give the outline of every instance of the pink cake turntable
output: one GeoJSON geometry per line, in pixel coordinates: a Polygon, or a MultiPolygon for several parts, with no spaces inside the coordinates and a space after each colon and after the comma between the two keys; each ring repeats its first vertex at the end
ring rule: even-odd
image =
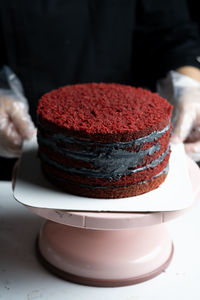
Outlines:
{"type": "MultiPolygon", "coordinates": [[[[16,192],[16,187],[21,184],[18,179],[21,175],[16,171],[13,177],[13,187],[15,199],[24,205],[33,212],[41,216],[46,219],[39,233],[37,243],[38,255],[42,263],[51,271],[64,279],[78,283],[89,285],[106,287],[122,286],[134,284],[150,279],[159,274],[167,268],[173,256],[173,244],[164,223],[177,217],[187,212],[195,203],[200,197],[200,171],[198,167],[191,159],[187,158],[186,162],[192,187],[191,199],[190,204],[182,208],[172,210],[132,212],[128,211],[111,211],[107,212],[75,210],[48,206],[36,205],[31,202],[25,201],[16,192]]],[[[30,189],[35,189],[28,182],[26,186],[23,186],[24,194],[30,189]]],[[[29,177],[30,169],[27,165],[28,172],[25,177],[29,177]]],[[[39,179],[38,184],[35,188],[39,187],[39,179]]],[[[85,201],[84,196],[81,201],[85,201]]]]}

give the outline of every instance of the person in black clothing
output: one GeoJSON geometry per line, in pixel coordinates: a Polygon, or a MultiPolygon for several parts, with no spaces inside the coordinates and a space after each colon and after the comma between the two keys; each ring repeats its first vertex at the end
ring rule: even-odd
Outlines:
{"type": "Polygon", "coordinates": [[[44,93],[63,85],[87,82],[112,82],[144,87],[155,91],[157,80],[166,76],[171,69],[200,81],[199,59],[200,49],[198,28],[191,22],[188,12],[186,2],[182,0],[173,1],[145,0],[53,0],[49,1],[41,0],[31,2],[24,0],[19,1],[0,0],[0,67],[8,65],[21,81],[25,93],[12,98],[12,94],[5,96],[3,87],[0,93],[0,148],[4,156],[14,156],[19,154],[22,141],[33,135],[33,125],[27,110],[26,99],[28,99],[30,114],[35,125],[37,101],[44,93]],[[6,115],[8,121],[14,138],[9,138],[8,130],[6,131],[1,123],[1,117],[6,115]],[[6,149],[5,144],[9,140],[10,147],[6,149]],[[17,106],[19,102],[21,107],[17,106]]]}
{"type": "Polygon", "coordinates": [[[191,20],[197,24],[200,31],[200,16],[199,12],[200,8],[200,2],[196,0],[187,0],[187,3],[189,14],[191,18],[191,20]]]}

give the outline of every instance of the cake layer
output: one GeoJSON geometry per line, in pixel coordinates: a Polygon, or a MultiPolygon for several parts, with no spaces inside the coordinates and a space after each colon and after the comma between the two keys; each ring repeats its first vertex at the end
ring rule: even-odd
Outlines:
{"type": "Polygon", "coordinates": [[[48,169],[43,164],[43,171],[46,177],[52,184],[57,186],[65,191],[78,195],[83,196],[95,198],[121,198],[139,195],[150,191],[155,189],[159,187],[160,185],[165,179],[167,175],[167,172],[163,172],[159,175],[144,182],[119,186],[104,186],[103,188],[98,186],[94,188],[90,186],[78,184],[65,179],[52,176],[48,169]]]}
{"type": "MultiPolygon", "coordinates": [[[[105,178],[103,174],[103,176],[99,178],[94,176],[89,178],[86,174],[79,174],[72,172],[68,168],[68,170],[63,167],[58,166],[55,162],[44,159],[41,157],[42,164],[44,168],[49,171],[47,172],[56,178],[62,178],[71,182],[75,182],[78,184],[85,184],[93,186],[108,186],[125,185],[130,184],[137,183],[148,180],[155,176],[156,176],[166,168],[168,164],[170,153],[168,148],[167,151],[161,155],[158,160],[156,160],[144,167],[133,170],[130,171],[129,175],[120,176],[115,178],[105,178]]],[[[92,171],[95,173],[95,170],[92,171]]]]}
{"type": "MultiPolygon", "coordinates": [[[[93,163],[91,162],[87,162],[83,160],[77,160],[62,154],[53,150],[49,147],[42,145],[40,145],[40,152],[42,156],[46,158],[46,160],[55,161],[57,164],[67,168],[74,168],[78,170],[82,168],[90,170],[90,169],[94,169],[95,170],[99,169],[100,173],[102,168],[106,169],[105,168],[105,165],[101,168],[97,166],[93,163]]],[[[134,162],[133,162],[131,167],[129,167],[129,169],[134,170],[138,168],[140,168],[147,165],[152,162],[159,157],[162,153],[166,151],[167,147],[168,147],[169,141],[166,140],[165,143],[161,144],[160,150],[158,146],[159,151],[156,152],[155,155],[150,156],[150,155],[145,156],[142,161],[140,161],[138,165],[134,167],[134,162]]],[[[115,167],[115,174],[119,168],[116,164],[115,167]]],[[[110,178],[112,174],[108,173],[110,178]]],[[[120,158],[119,160],[119,165],[120,163],[120,158]]],[[[107,165],[108,169],[109,165],[107,165]]],[[[118,176],[120,175],[119,173],[118,176]]]]}
{"type": "Polygon", "coordinates": [[[87,138],[88,139],[83,138],[79,138],[65,135],[62,133],[56,133],[52,132],[49,128],[45,126],[38,122],[38,142],[41,144],[46,142],[47,143],[54,148],[57,146],[57,149],[61,148],[68,149],[72,151],[90,150],[97,147],[103,151],[110,147],[114,147],[123,149],[129,151],[137,151],[143,147],[143,149],[148,148],[148,145],[153,145],[155,141],[159,140],[160,138],[165,136],[167,138],[170,133],[172,129],[171,123],[167,124],[163,129],[151,132],[151,134],[135,139],[124,142],[101,142],[87,138]]]}
{"type": "Polygon", "coordinates": [[[40,99],[37,112],[39,123],[49,128],[51,132],[62,133],[69,136],[85,138],[93,141],[104,142],[126,142],[131,140],[149,135],[154,131],[161,130],[169,124],[172,110],[172,106],[167,101],[156,94],[146,90],[118,84],[90,83],[63,87],[46,94],[40,99]]]}

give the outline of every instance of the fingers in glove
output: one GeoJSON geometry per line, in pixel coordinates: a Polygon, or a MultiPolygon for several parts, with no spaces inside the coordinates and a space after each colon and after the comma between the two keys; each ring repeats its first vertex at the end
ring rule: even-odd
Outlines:
{"type": "Polygon", "coordinates": [[[9,115],[16,129],[23,139],[31,139],[35,133],[36,131],[35,127],[27,110],[23,103],[15,102],[13,102],[13,109],[9,111],[9,115]]]}
{"type": "Polygon", "coordinates": [[[192,129],[189,135],[185,141],[185,143],[193,143],[199,141],[200,141],[200,127],[199,125],[193,128],[192,129]]]}
{"type": "Polygon", "coordinates": [[[11,122],[10,121],[7,115],[5,114],[0,113],[0,146],[1,144],[0,151],[0,155],[5,157],[9,157],[11,158],[20,156],[22,143],[22,139],[18,132],[16,130],[13,123],[11,122]]]}
{"type": "Polygon", "coordinates": [[[184,145],[186,153],[193,159],[196,161],[200,161],[200,141],[196,141],[198,142],[190,143],[185,143],[184,145]]]}
{"type": "Polygon", "coordinates": [[[176,143],[184,142],[189,135],[190,131],[191,131],[196,118],[196,111],[195,111],[190,103],[184,105],[179,108],[180,109],[178,118],[176,122],[174,130],[171,138],[171,142],[176,143]]]}

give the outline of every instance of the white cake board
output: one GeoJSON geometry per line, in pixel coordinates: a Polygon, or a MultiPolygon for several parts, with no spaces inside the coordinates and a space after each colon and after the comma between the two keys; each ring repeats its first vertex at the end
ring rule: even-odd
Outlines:
{"type": "Polygon", "coordinates": [[[33,207],[54,209],[72,211],[114,212],[147,212],[172,211],[181,210],[191,206],[194,201],[192,189],[187,168],[186,157],[183,145],[181,144],[172,146],[172,151],[170,159],[169,173],[164,183],[157,189],[139,196],[117,199],[101,199],[82,197],[74,195],[61,191],[48,182],[44,177],[40,169],[40,162],[37,156],[37,142],[35,139],[24,143],[23,152],[21,159],[14,190],[14,196],[16,200],[25,205],[33,207]]]}

